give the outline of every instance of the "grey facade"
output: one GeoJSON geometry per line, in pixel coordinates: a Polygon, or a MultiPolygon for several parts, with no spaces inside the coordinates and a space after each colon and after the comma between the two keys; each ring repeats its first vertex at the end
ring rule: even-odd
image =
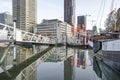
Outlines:
{"type": "Polygon", "coordinates": [[[0,23],[1,23],[11,26],[13,25],[12,17],[13,16],[9,14],[11,13],[6,12],[4,13],[0,13],[0,23]]]}
{"type": "Polygon", "coordinates": [[[13,0],[13,20],[16,21],[17,28],[19,28],[19,29],[31,32],[33,32],[33,27],[36,25],[37,21],[37,0],[13,0]]]}
{"type": "Polygon", "coordinates": [[[64,21],[71,25],[75,25],[75,0],[64,0],[64,21]]]}

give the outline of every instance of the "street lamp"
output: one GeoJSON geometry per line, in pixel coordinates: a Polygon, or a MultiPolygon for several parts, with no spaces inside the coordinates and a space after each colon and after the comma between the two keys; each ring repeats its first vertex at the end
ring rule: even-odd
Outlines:
{"type": "Polygon", "coordinates": [[[86,15],[88,14],[85,15],[86,19],[86,26],[87,24],[87,17],[90,17],[92,15],[86,15]]]}
{"type": "MultiPolygon", "coordinates": [[[[92,15],[86,15],[88,14],[85,15],[86,19],[86,23],[85,21],[86,27],[87,29],[87,17],[90,17],[92,15]]],[[[85,34],[84,40],[85,40],[84,44],[86,45],[86,43],[87,39],[86,41],[87,33],[86,31],[85,34]]]]}

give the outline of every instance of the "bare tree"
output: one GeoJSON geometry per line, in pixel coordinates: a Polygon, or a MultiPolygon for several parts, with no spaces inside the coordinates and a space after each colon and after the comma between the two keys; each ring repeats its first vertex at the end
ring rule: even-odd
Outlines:
{"type": "Polygon", "coordinates": [[[106,31],[112,32],[113,31],[120,31],[120,9],[118,9],[117,13],[116,11],[112,11],[108,16],[108,17],[105,22],[106,31]]]}

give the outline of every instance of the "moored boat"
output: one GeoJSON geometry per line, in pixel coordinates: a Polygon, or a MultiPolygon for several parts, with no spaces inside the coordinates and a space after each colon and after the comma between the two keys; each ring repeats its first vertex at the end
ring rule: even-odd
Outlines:
{"type": "MultiPolygon", "coordinates": [[[[104,63],[110,66],[116,70],[120,72],[120,40],[119,36],[120,34],[113,33],[109,33],[111,36],[112,34],[111,38],[112,37],[112,38],[99,39],[95,40],[95,39],[92,41],[90,42],[93,43],[93,50],[96,55],[96,56],[100,56],[100,57],[104,63]],[[112,36],[114,35],[118,36],[117,37],[113,36],[115,37],[112,36]]],[[[108,37],[107,35],[106,37],[108,37]]]]}

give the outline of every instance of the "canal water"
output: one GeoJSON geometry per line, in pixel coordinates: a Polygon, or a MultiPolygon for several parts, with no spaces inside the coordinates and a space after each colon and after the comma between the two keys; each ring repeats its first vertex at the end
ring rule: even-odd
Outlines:
{"type": "MultiPolygon", "coordinates": [[[[93,56],[94,54],[92,50],[85,50],[73,48],[59,47],[54,47],[48,52],[43,55],[38,59],[27,67],[22,70],[15,78],[14,80],[120,80],[120,74],[116,72],[108,66],[101,61],[97,59],[93,56]]],[[[17,64],[22,63],[24,60],[29,58],[37,54],[38,51],[42,51],[47,47],[43,47],[36,51],[34,51],[31,49],[19,48],[17,51],[17,64]]],[[[5,65],[9,64],[9,68],[10,66],[12,67],[10,60],[6,60],[4,64],[5,65]]],[[[13,55],[12,54],[12,52],[9,52],[9,55],[13,55]]],[[[7,59],[11,58],[13,57],[9,56],[7,59]]]]}

